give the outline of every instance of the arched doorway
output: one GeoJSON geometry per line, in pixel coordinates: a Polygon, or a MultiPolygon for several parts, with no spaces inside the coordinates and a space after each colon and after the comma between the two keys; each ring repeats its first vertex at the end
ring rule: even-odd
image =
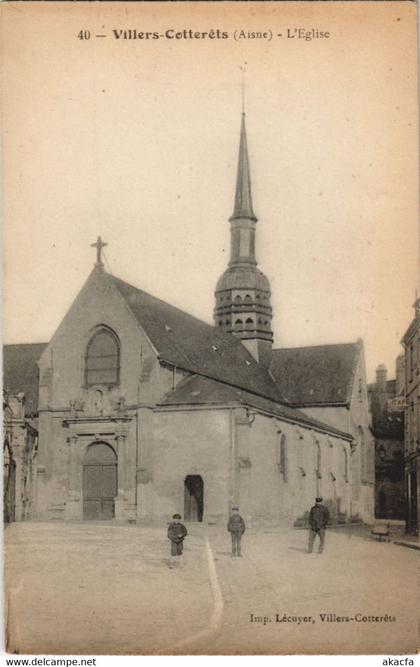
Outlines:
{"type": "Polygon", "coordinates": [[[105,520],[114,518],[114,501],[117,494],[117,458],[115,453],[111,446],[101,442],[90,445],[87,450],[85,455],[83,469],[83,515],[84,519],[93,520],[105,520]]]}
{"type": "Polygon", "coordinates": [[[184,519],[187,521],[196,521],[200,522],[203,520],[204,504],[204,483],[202,477],[199,475],[189,475],[185,478],[184,485],[184,519]]]}

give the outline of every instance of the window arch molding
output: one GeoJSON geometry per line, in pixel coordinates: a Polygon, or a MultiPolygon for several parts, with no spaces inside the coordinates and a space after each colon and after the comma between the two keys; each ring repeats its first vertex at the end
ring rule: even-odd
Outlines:
{"type": "Polygon", "coordinates": [[[91,387],[99,385],[112,386],[119,385],[120,379],[121,345],[118,335],[111,328],[105,325],[99,325],[89,332],[85,346],[84,355],[84,383],[86,387],[91,387]]]}

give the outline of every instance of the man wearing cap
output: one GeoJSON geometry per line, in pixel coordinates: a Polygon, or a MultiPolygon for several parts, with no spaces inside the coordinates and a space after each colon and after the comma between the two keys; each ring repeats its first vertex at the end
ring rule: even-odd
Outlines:
{"type": "Polygon", "coordinates": [[[325,537],[325,530],[329,520],[329,511],[327,507],[321,503],[323,499],[321,497],[317,497],[315,501],[315,505],[311,508],[309,516],[309,536],[308,553],[312,553],[315,538],[317,534],[320,540],[319,549],[319,553],[323,552],[325,537]]]}
{"type": "Polygon", "coordinates": [[[241,539],[244,532],[246,528],[245,523],[242,517],[240,516],[238,507],[233,507],[231,515],[227,526],[227,530],[231,533],[232,545],[232,557],[241,557],[241,539]]]}
{"type": "Polygon", "coordinates": [[[176,565],[180,565],[180,561],[183,551],[183,541],[188,533],[186,527],[181,522],[181,514],[173,514],[173,522],[170,523],[168,527],[168,537],[171,543],[171,558],[170,567],[176,565]]]}

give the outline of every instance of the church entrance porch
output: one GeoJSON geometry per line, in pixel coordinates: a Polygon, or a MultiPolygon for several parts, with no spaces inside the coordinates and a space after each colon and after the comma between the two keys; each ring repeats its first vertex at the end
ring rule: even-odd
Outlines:
{"type": "Polygon", "coordinates": [[[94,443],[88,447],[84,458],[83,471],[83,518],[87,520],[106,520],[113,519],[115,515],[115,498],[117,495],[117,457],[112,447],[104,443],[94,443]]]}
{"type": "Polygon", "coordinates": [[[184,481],[184,517],[185,521],[199,522],[203,522],[204,500],[204,483],[202,477],[199,475],[187,475],[184,481]]]}

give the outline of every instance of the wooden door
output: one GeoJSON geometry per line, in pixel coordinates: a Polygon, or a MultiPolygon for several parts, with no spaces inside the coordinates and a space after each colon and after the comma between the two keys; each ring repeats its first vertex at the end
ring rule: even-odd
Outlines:
{"type": "Polygon", "coordinates": [[[117,464],[115,454],[111,448],[104,443],[96,443],[89,448],[85,458],[83,473],[83,515],[85,519],[105,520],[114,518],[114,504],[117,493],[117,464]]]}

